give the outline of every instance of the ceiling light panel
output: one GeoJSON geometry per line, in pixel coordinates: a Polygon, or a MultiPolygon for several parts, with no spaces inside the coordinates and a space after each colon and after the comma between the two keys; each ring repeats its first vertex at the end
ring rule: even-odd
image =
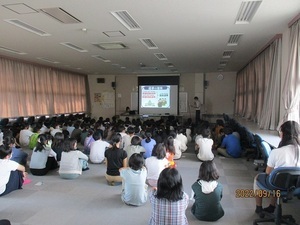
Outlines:
{"type": "Polygon", "coordinates": [[[26,55],[27,53],[22,52],[12,49],[1,46],[0,47],[0,51],[4,51],[9,52],[15,54],[22,55],[26,55]]]}
{"type": "Polygon", "coordinates": [[[127,11],[123,10],[121,11],[112,11],[111,14],[122,24],[129,30],[132,31],[141,30],[141,28],[140,26],[127,11]]]}
{"type": "Polygon", "coordinates": [[[120,31],[107,31],[102,33],[109,37],[123,37],[126,35],[120,31]]]}
{"type": "Polygon", "coordinates": [[[227,65],[228,61],[226,60],[222,61],[221,60],[219,66],[221,67],[225,67],[227,65]]]}
{"type": "Polygon", "coordinates": [[[244,1],[242,2],[238,13],[236,19],[235,24],[249,24],[251,20],[252,20],[260,5],[262,1],[261,0],[259,1],[244,1]]]}
{"type": "Polygon", "coordinates": [[[106,62],[107,63],[112,61],[110,60],[109,60],[99,55],[93,55],[92,57],[97,58],[95,59],[103,60],[101,61],[106,62]]]}
{"type": "Polygon", "coordinates": [[[156,67],[150,67],[146,66],[144,67],[140,67],[141,70],[150,70],[150,71],[154,70],[158,70],[158,68],[156,67]]]}
{"type": "Polygon", "coordinates": [[[172,68],[175,66],[171,63],[169,62],[165,62],[167,63],[164,63],[167,67],[172,68]]]}
{"type": "Polygon", "coordinates": [[[106,42],[104,43],[94,43],[93,45],[104,50],[115,50],[126,49],[128,48],[124,43],[120,42],[106,42]]]}
{"type": "Polygon", "coordinates": [[[158,49],[157,45],[149,38],[140,38],[139,40],[141,41],[143,45],[147,47],[149,49],[158,49]]]}
{"type": "Polygon", "coordinates": [[[81,21],[72,15],[61,8],[57,7],[55,8],[47,8],[41,9],[41,11],[53,18],[57,20],[62,23],[67,24],[81,23],[81,21]]]}
{"type": "Polygon", "coordinates": [[[23,3],[19,3],[15,4],[7,4],[2,6],[18,14],[23,14],[38,13],[38,11],[34,9],[23,3]]]}
{"type": "Polygon", "coordinates": [[[34,33],[41,36],[50,36],[52,35],[48,33],[39,29],[28,24],[17,19],[6,19],[8,20],[4,20],[4,21],[9,23],[26,30],[30,32],[34,33]]]}
{"type": "Polygon", "coordinates": [[[88,51],[77,46],[69,42],[62,42],[64,43],[60,43],[60,44],[72,49],[77,51],[80,52],[88,52],[88,51]]]}
{"type": "Polygon", "coordinates": [[[38,57],[37,59],[50,63],[57,64],[61,63],[59,62],[48,58],[42,57],[38,57]]]}
{"type": "Polygon", "coordinates": [[[162,53],[154,53],[155,56],[160,60],[167,60],[167,57],[162,53]]]}
{"type": "Polygon", "coordinates": [[[243,34],[234,34],[230,35],[227,45],[228,46],[234,46],[238,45],[239,40],[243,34]]]}

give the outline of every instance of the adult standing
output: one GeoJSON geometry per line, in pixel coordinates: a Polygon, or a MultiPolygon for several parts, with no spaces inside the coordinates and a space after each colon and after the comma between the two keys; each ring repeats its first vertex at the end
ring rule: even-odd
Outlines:
{"type": "Polygon", "coordinates": [[[190,106],[193,107],[195,110],[195,123],[198,124],[199,124],[201,117],[201,102],[200,102],[198,97],[196,95],[194,98],[193,104],[190,106]]]}

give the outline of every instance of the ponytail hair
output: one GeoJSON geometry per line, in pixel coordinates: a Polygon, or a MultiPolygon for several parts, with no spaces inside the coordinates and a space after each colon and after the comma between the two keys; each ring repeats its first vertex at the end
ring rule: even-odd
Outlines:
{"type": "Polygon", "coordinates": [[[145,133],[146,139],[146,143],[149,143],[151,141],[152,133],[150,131],[146,131],[145,133]]]}
{"type": "Polygon", "coordinates": [[[112,143],[113,149],[117,149],[118,147],[116,145],[121,142],[122,138],[122,136],[118,133],[117,133],[113,135],[111,139],[112,143]]]}
{"type": "Polygon", "coordinates": [[[37,143],[34,151],[40,151],[44,150],[46,146],[47,138],[45,134],[40,134],[38,137],[38,141],[37,143]]]}

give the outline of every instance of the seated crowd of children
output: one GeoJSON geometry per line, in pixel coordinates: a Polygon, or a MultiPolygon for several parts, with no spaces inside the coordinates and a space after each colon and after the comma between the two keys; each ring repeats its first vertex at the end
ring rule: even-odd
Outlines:
{"type": "Polygon", "coordinates": [[[188,142],[194,139],[196,157],[202,162],[197,180],[192,186],[195,201],[192,208],[192,212],[197,219],[207,221],[216,221],[224,215],[224,211],[220,203],[222,196],[222,185],[217,182],[219,177],[217,169],[213,161],[216,151],[226,157],[241,157],[241,150],[238,137],[232,134],[232,130],[218,123],[212,130],[208,121],[204,121],[197,127],[193,127],[189,119],[187,124],[181,125],[178,121],[162,120],[157,121],[149,120],[143,122],[139,120],[127,121],[104,119],[100,117],[98,121],[88,118],[58,120],[37,122],[30,125],[24,122],[20,131],[15,134],[8,129],[4,130],[3,145],[0,146],[0,196],[5,195],[14,190],[21,189],[27,175],[24,169],[28,166],[31,174],[37,176],[44,176],[51,170],[58,170],[59,176],[64,179],[75,179],[88,169],[88,163],[106,163],[105,177],[109,185],[122,185],[121,200],[128,205],[140,206],[146,203],[149,196],[152,207],[152,214],[149,224],[161,224],[165,221],[180,221],[180,224],[187,224],[185,213],[188,203],[188,195],[183,192],[182,181],[176,162],[187,149],[188,142]],[[33,150],[29,156],[21,147],[33,150]],[[168,215],[167,209],[181,209],[168,215]],[[148,186],[153,189],[148,196],[148,186]],[[82,150],[78,150],[78,143],[82,146],[82,150]]]}

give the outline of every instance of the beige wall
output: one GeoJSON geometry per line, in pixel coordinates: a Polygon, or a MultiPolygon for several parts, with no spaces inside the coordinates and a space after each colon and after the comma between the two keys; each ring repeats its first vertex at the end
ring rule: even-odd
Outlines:
{"type": "Polygon", "coordinates": [[[222,72],[223,80],[216,79],[220,73],[220,72],[216,73],[209,73],[205,74],[205,80],[209,83],[205,89],[205,112],[208,114],[221,114],[225,113],[229,115],[233,115],[234,109],[235,88],[236,80],[236,72],[222,72]]]}
{"type": "Polygon", "coordinates": [[[110,118],[115,115],[115,91],[112,87],[110,83],[115,82],[115,76],[111,75],[107,76],[99,75],[89,75],[88,78],[89,87],[90,93],[91,111],[90,113],[92,118],[98,119],[101,116],[105,118],[110,118]],[[112,95],[113,101],[113,105],[103,105],[99,102],[95,102],[94,97],[95,97],[95,93],[106,93],[110,95],[112,95]],[[105,79],[105,83],[97,83],[97,78],[103,78],[105,79]]]}

